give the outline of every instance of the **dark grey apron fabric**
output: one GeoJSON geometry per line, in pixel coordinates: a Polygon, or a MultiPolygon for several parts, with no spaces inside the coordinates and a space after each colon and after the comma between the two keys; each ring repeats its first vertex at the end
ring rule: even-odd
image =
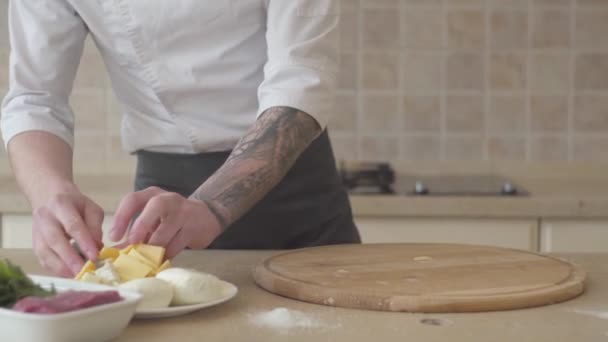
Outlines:
{"type": "MultiPolygon", "coordinates": [[[[360,243],[360,237],[353,221],[349,200],[336,169],[333,153],[328,135],[325,130],[302,154],[281,182],[247,213],[215,240],[209,248],[220,249],[288,249],[331,244],[352,243],[360,243]]],[[[139,151],[137,155],[137,167],[135,185],[135,190],[141,190],[151,186],[157,186],[168,191],[176,192],[186,197],[195,190],[225,162],[231,152],[206,153],[193,155],[173,154],[139,151]]]]}

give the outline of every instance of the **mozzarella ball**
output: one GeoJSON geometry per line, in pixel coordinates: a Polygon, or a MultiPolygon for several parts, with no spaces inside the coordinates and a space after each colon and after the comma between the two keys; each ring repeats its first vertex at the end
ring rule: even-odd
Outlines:
{"type": "Polygon", "coordinates": [[[222,297],[223,287],[223,282],[213,275],[192,270],[180,268],[169,268],[158,273],[156,277],[169,283],[173,286],[174,294],[171,304],[175,306],[197,304],[216,300],[222,297]]]}
{"type": "Polygon", "coordinates": [[[137,309],[155,309],[168,307],[172,300],[174,295],[173,287],[164,280],[155,278],[142,278],[129,281],[119,285],[120,288],[134,291],[142,294],[142,299],[138,304],[137,309]]]}

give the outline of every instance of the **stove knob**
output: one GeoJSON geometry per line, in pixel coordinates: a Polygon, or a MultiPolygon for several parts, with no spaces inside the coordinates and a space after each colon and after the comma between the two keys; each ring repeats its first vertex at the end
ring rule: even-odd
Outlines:
{"type": "Polygon", "coordinates": [[[513,184],[509,182],[505,182],[502,187],[502,194],[507,195],[512,195],[516,194],[517,191],[513,184]]]}
{"type": "Polygon", "coordinates": [[[421,181],[416,181],[415,185],[414,186],[414,193],[420,195],[428,194],[428,189],[425,184],[421,181]]]}

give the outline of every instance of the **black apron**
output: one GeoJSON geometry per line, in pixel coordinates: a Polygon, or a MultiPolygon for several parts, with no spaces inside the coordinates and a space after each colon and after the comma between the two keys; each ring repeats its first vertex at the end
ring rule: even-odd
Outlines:
{"type": "MultiPolygon", "coordinates": [[[[328,134],[325,130],[300,156],[281,182],[239,220],[234,223],[208,247],[215,249],[288,249],[331,244],[360,243],[360,237],[353,221],[349,199],[338,174],[328,134]]],[[[190,155],[138,151],[137,156],[137,167],[135,183],[135,190],[141,190],[151,186],[157,186],[165,190],[175,192],[188,197],[227,160],[230,152],[219,152],[190,155]]]]}

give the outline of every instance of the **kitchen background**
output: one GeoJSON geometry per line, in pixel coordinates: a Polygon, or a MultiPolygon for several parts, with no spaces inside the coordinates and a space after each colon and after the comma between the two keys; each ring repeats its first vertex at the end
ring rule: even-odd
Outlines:
{"type": "MultiPolygon", "coordinates": [[[[336,113],[330,122],[330,131],[338,158],[349,160],[433,161],[450,160],[580,161],[608,161],[608,0],[342,0],[341,47],[342,64],[336,113]]],[[[132,158],[122,151],[120,141],[120,110],[111,91],[103,63],[94,46],[89,42],[84,53],[71,101],[77,116],[76,160],[100,165],[132,158]]],[[[9,47],[7,34],[6,11],[8,0],[2,0],[0,8],[0,91],[6,91],[9,47]]],[[[7,160],[3,149],[0,153],[0,165],[7,160]]]]}

